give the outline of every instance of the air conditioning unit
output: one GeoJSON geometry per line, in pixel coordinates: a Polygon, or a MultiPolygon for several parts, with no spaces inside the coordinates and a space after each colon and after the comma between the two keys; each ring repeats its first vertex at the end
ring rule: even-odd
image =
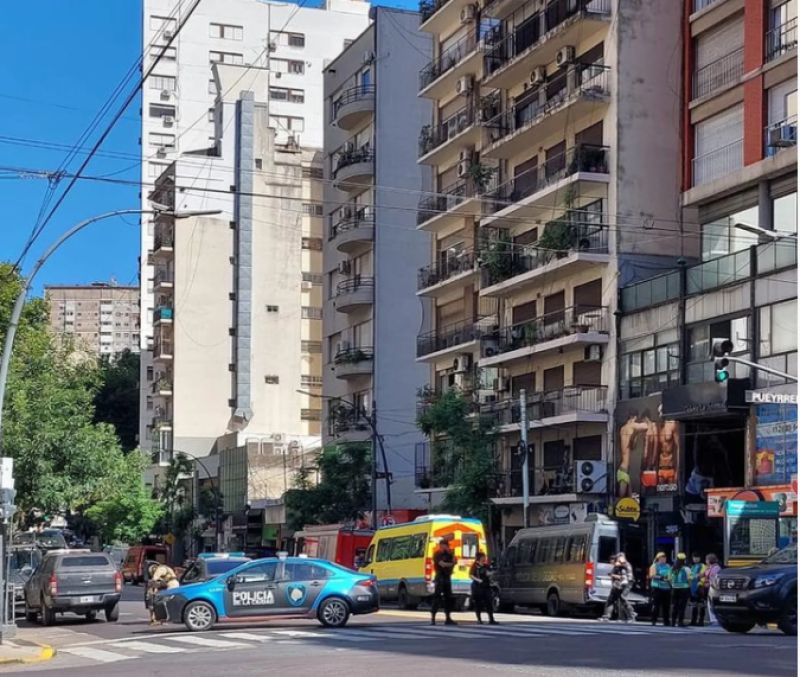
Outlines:
{"type": "Polygon", "coordinates": [[[362,61],[364,65],[370,64],[375,60],[375,55],[372,50],[368,50],[364,52],[362,61]]]}
{"type": "Polygon", "coordinates": [[[453,363],[453,368],[456,373],[462,373],[466,372],[470,369],[472,362],[472,357],[468,354],[464,354],[456,357],[453,363]]]}
{"type": "Polygon", "coordinates": [[[278,445],[283,444],[285,438],[284,434],[280,433],[276,433],[271,435],[271,439],[273,443],[273,444],[278,445]]]}
{"type": "Polygon", "coordinates": [[[576,493],[581,494],[606,494],[608,489],[608,465],[600,461],[576,461],[575,465],[576,485],[576,493]]]}
{"type": "Polygon", "coordinates": [[[157,149],[156,153],[156,157],[161,158],[166,158],[167,154],[166,148],[162,146],[157,149]]]}
{"type": "Polygon", "coordinates": [[[602,346],[597,344],[586,347],[584,361],[591,362],[601,362],[603,355],[602,346]]]}
{"type": "Polygon", "coordinates": [[[351,263],[348,259],[340,262],[338,266],[338,272],[343,275],[348,275],[351,271],[351,263]]]}
{"type": "Polygon", "coordinates": [[[477,14],[477,10],[476,5],[472,4],[466,6],[461,9],[460,18],[462,24],[471,22],[475,21],[477,14]]]}
{"type": "Polygon", "coordinates": [[[783,148],[797,145],[797,127],[785,124],[769,130],[769,146],[773,148],[783,148]]]}
{"type": "Polygon", "coordinates": [[[169,100],[172,94],[173,93],[169,90],[165,89],[160,92],[160,98],[163,100],[169,100]]]}
{"type": "Polygon", "coordinates": [[[488,340],[481,343],[481,356],[484,358],[488,358],[496,356],[500,353],[499,344],[497,341],[488,340]]]}
{"type": "Polygon", "coordinates": [[[546,82],[547,75],[545,67],[538,67],[531,72],[530,79],[531,84],[536,85],[540,85],[546,82]]]}
{"type": "Polygon", "coordinates": [[[166,126],[171,126],[173,125],[175,121],[175,117],[171,115],[166,115],[162,117],[163,125],[166,126]]]}
{"type": "Polygon", "coordinates": [[[459,178],[463,178],[467,176],[469,172],[471,165],[471,161],[463,160],[458,163],[457,170],[457,175],[459,178]]]}
{"type": "Polygon", "coordinates": [[[469,75],[459,78],[456,84],[456,94],[461,96],[466,95],[472,92],[474,83],[473,77],[469,75]]]}
{"type": "Polygon", "coordinates": [[[569,64],[573,62],[575,58],[575,48],[572,46],[564,46],[558,53],[556,58],[556,62],[559,67],[569,64]]]}
{"type": "Polygon", "coordinates": [[[339,212],[339,219],[342,220],[350,218],[352,216],[351,209],[348,205],[343,207],[340,207],[339,212]]]}
{"type": "Polygon", "coordinates": [[[174,37],[174,33],[172,30],[166,29],[163,32],[163,38],[166,40],[170,40],[174,37]]]}

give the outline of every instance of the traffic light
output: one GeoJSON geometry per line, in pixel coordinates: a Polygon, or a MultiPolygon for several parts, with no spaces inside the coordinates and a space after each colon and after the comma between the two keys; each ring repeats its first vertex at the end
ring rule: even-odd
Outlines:
{"type": "Polygon", "coordinates": [[[712,339],[711,356],[714,360],[715,368],[715,382],[720,383],[724,383],[728,381],[730,377],[728,370],[729,362],[727,356],[733,351],[733,343],[730,339],[725,338],[721,339],[712,339]]]}

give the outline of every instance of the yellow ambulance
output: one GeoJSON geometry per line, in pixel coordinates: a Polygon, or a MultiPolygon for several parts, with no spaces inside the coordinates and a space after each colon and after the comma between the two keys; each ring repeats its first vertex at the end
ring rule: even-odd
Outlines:
{"type": "Polygon", "coordinates": [[[462,608],[470,594],[471,583],[469,569],[479,551],[489,555],[483,526],[480,520],[450,515],[424,515],[411,522],[383,527],[376,531],[367,551],[364,565],[359,569],[360,573],[376,575],[378,582],[378,590],[382,600],[397,600],[402,609],[415,609],[421,600],[431,595],[434,590],[433,556],[442,539],[449,539],[457,563],[452,576],[452,584],[456,608],[462,608]]]}

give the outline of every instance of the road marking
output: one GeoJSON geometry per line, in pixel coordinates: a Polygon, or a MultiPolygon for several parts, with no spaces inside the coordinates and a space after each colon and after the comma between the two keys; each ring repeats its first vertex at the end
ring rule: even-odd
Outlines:
{"type": "Polygon", "coordinates": [[[187,651],[184,648],[164,645],[162,644],[150,643],[142,641],[130,641],[126,642],[111,644],[112,648],[133,650],[148,653],[159,653],[164,654],[181,653],[187,651]]]}
{"type": "Polygon", "coordinates": [[[273,631],[273,634],[293,638],[321,638],[326,635],[319,633],[304,631],[282,630],[284,631],[273,631]]]}
{"type": "Polygon", "coordinates": [[[265,641],[269,641],[273,639],[271,636],[245,632],[225,632],[219,634],[224,637],[232,639],[261,642],[265,641]]]}
{"type": "Polygon", "coordinates": [[[73,647],[69,648],[62,648],[57,651],[67,653],[83,658],[103,663],[109,663],[132,659],[134,657],[121,654],[88,647],[73,647]]]}
{"type": "Polygon", "coordinates": [[[169,641],[179,642],[196,646],[211,648],[225,648],[244,647],[248,645],[241,642],[214,639],[209,637],[183,636],[173,636],[168,638],[169,641]]]}
{"type": "Polygon", "coordinates": [[[353,629],[348,629],[344,630],[341,629],[337,630],[332,630],[321,635],[322,638],[330,640],[340,640],[356,642],[365,641],[379,641],[383,639],[368,631],[353,629]]]}

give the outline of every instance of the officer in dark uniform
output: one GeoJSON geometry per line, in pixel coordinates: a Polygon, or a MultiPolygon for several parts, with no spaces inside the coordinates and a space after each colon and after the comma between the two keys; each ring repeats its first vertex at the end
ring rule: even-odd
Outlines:
{"type": "Polygon", "coordinates": [[[479,552],[475,560],[471,566],[469,574],[472,581],[472,586],[471,591],[477,619],[479,624],[483,624],[482,613],[486,612],[488,616],[490,625],[498,625],[498,622],[494,619],[491,581],[487,564],[487,559],[485,553],[479,552]]]}
{"type": "Polygon", "coordinates": [[[451,615],[453,597],[451,577],[455,566],[455,557],[451,550],[449,540],[445,539],[440,540],[440,548],[434,555],[433,559],[435,578],[435,589],[431,605],[431,625],[436,625],[436,616],[439,608],[443,607],[445,615],[445,625],[456,625],[456,622],[452,620],[451,615]]]}

